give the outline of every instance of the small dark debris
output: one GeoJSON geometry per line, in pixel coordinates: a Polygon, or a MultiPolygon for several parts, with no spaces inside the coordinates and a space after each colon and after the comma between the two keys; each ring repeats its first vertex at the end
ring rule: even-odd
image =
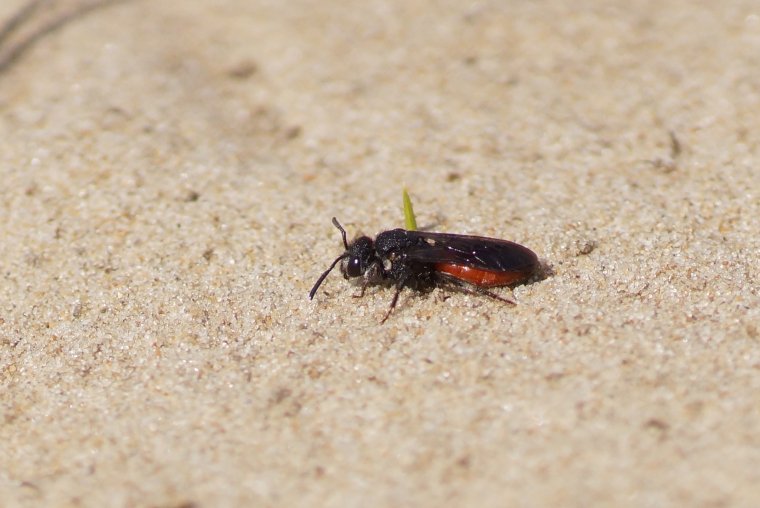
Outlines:
{"type": "Polygon", "coordinates": [[[238,63],[233,66],[229,69],[227,73],[229,77],[236,79],[241,80],[247,79],[254,75],[259,71],[259,67],[254,61],[250,60],[246,60],[238,63]]]}
{"type": "Polygon", "coordinates": [[[549,382],[559,381],[560,380],[565,377],[566,377],[566,373],[561,371],[557,371],[555,372],[551,372],[545,375],[545,380],[549,382]]]}
{"type": "Polygon", "coordinates": [[[271,404],[275,405],[280,403],[292,395],[292,390],[283,387],[276,390],[273,394],[270,400],[271,404]]]}
{"type": "Polygon", "coordinates": [[[20,487],[29,489],[33,490],[37,492],[41,492],[41,491],[40,487],[33,483],[29,481],[23,481],[20,483],[20,487]]]}
{"type": "Polygon", "coordinates": [[[670,141],[670,150],[667,157],[658,157],[654,159],[645,161],[652,165],[655,168],[666,174],[674,172],[678,169],[678,165],[677,160],[682,153],[683,149],[680,141],[674,131],[669,131],[668,133],[670,141]]]}
{"type": "Polygon", "coordinates": [[[597,248],[598,244],[595,240],[586,239],[579,242],[578,247],[578,255],[588,255],[597,248]]]}
{"type": "Polygon", "coordinates": [[[680,142],[674,131],[669,131],[669,135],[671,143],[671,149],[670,156],[673,160],[677,159],[682,152],[682,147],[680,142]]]}
{"type": "Polygon", "coordinates": [[[291,140],[296,138],[301,135],[302,129],[300,125],[295,125],[289,127],[285,129],[283,135],[285,140],[291,140]]]}
{"type": "Polygon", "coordinates": [[[465,455],[461,457],[456,461],[457,466],[462,467],[460,468],[468,469],[471,465],[471,458],[469,455],[465,455]]]}
{"type": "Polygon", "coordinates": [[[645,428],[657,430],[663,432],[669,430],[670,426],[668,423],[661,419],[657,418],[649,418],[644,424],[645,428]]]}

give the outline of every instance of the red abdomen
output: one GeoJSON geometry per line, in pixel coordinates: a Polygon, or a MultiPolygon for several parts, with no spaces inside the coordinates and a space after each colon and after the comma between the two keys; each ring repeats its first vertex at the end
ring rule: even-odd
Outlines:
{"type": "Polygon", "coordinates": [[[508,285],[525,280],[532,274],[525,271],[492,271],[480,269],[460,265],[441,263],[435,264],[435,270],[449,275],[452,277],[480,287],[492,287],[508,285]]]}

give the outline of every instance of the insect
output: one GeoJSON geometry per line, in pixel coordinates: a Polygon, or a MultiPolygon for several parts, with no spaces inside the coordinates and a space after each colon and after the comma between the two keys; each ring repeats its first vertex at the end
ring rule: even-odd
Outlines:
{"type": "Polygon", "coordinates": [[[346,232],[334,216],[331,223],[341,232],[345,252],[336,258],[325,272],[319,277],[309,294],[309,298],[313,299],[319,287],[339,262],[344,279],[363,277],[361,292],[357,297],[363,296],[367,285],[389,283],[395,286],[395,292],[389,308],[381,323],[386,321],[397,304],[400,292],[407,287],[414,290],[426,291],[436,287],[449,287],[473,294],[482,294],[514,306],[515,302],[491,292],[487,288],[514,284],[527,280],[538,270],[539,262],[535,253],[522,245],[505,240],[476,236],[393,229],[379,233],[374,240],[367,236],[360,236],[348,244],[346,232]]]}

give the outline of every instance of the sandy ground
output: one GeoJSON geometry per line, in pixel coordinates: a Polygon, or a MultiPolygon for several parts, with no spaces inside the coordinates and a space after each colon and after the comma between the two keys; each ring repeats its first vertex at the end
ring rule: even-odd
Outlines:
{"type": "MultiPolygon", "coordinates": [[[[70,17],[84,2],[60,0],[43,4],[0,42],[0,217],[0,498],[2,506],[378,506],[477,506],[760,507],[760,5],[757,1],[411,1],[125,0],[70,17]],[[337,215],[352,236],[402,226],[401,186],[409,187],[420,223],[435,230],[510,238],[534,249],[546,265],[546,277],[514,288],[515,307],[457,292],[403,293],[396,312],[380,326],[393,292],[380,287],[355,300],[357,289],[333,273],[312,302],[306,297],[311,285],[343,248],[329,218],[337,215]]],[[[3,0],[0,20],[11,20],[27,0],[3,0]]]]}

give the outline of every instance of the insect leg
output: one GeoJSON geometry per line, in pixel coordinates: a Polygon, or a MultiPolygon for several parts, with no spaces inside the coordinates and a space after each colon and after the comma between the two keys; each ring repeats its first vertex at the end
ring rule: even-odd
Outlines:
{"type": "Polygon", "coordinates": [[[484,288],[465,283],[455,278],[454,278],[439,275],[439,281],[443,283],[443,285],[457,291],[472,295],[483,295],[502,302],[512,305],[517,305],[517,303],[513,300],[503,297],[484,288]]]}
{"type": "Polygon", "coordinates": [[[466,287],[461,287],[461,290],[466,293],[475,295],[480,294],[484,295],[496,300],[512,305],[517,305],[516,301],[506,298],[502,297],[492,292],[482,288],[476,286],[472,288],[466,287]]]}
{"type": "Polygon", "coordinates": [[[352,295],[353,298],[362,298],[364,295],[366,289],[369,284],[368,280],[365,278],[362,283],[360,292],[361,293],[352,295]]]}
{"type": "Polygon", "coordinates": [[[364,274],[361,287],[361,292],[357,295],[353,295],[354,298],[362,298],[367,287],[372,284],[378,283],[386,279],[387,275],[384,270],[381,262],[375,259],[370,265],[364,274]]]}
{"type": "Polygon", "coordinates": [[[399,284],[396,288],[394,295],[389,308],[383,319],[381,320],[380,324],[382,324],[388,319],[395,307],[397,303],[400,293],[403,288],[403,284],[399,284]]]}
{"type": "Polygon", "coordinates": [[[389,308],[386,314],[380,323],[383,324],[388,318],[391,314],[395,307],[398,301],[400,293],[407,284],[411,277],[409,273],[405,272],[400,277],[396,284],[396,289],[392,300],[389,308]]]}

